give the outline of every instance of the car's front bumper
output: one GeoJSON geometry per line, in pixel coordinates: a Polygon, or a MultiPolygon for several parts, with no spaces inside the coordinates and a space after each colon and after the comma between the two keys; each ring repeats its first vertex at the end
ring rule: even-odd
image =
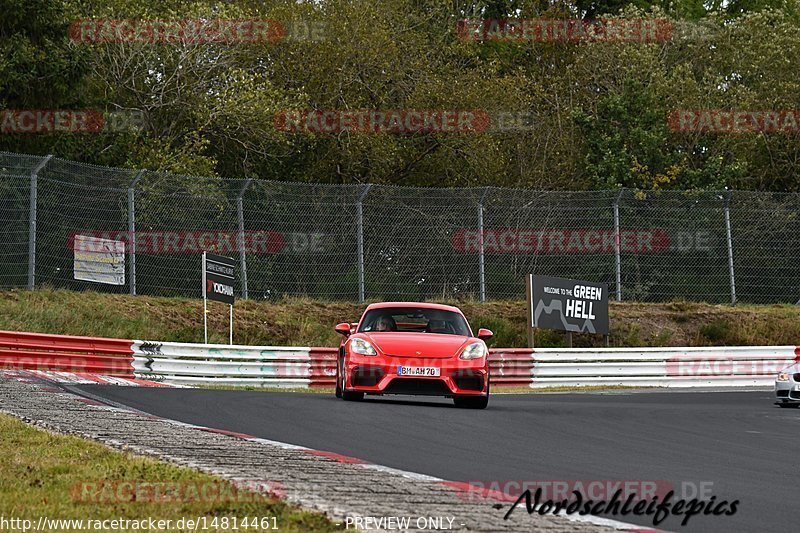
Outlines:
{"type": "Polygon", "coordinates": [[[347,377],[345,387],[348,391],[363,392],[369,394],[406,394],[436,396],[480,396],[488,393],[488,364],[485,358],[470,361],[453,358],[443,359],[423,359],[380,356],[350,356],[346,369],[347,377]],[[435,367],[440,369],[440,377],[422,377],[398,375],[398,366],[425,367],[435,367]]]}
{"type": "Polygon", "coordinates": [[[777,402],[782,403],[800,403],[800,382],[794,379],[795,375],[791,374],[788,381],[783,381],[775,380],[775,393],[777,402]]]}

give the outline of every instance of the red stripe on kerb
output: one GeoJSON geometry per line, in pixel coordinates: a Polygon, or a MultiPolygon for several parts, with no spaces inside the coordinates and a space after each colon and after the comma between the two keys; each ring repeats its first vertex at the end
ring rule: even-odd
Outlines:
{"type": "Polygon", "coordinates": [[[367,462],[360,459],[348,456],[343,455],[333,452],[317,450],[306,450],[311,454],[317,456],[326,457],[334,460],[338,462],[350,464],[368,464],[367,462]]]}
{"type": "Polygon", "coordinates": [[[213,428],[203,428],[199,427],[197,428],[207,432],[220,434],[230,436],[247,440],[251,440],[256,438],[254,436],[242,433],[225,430],[213,428]]]}

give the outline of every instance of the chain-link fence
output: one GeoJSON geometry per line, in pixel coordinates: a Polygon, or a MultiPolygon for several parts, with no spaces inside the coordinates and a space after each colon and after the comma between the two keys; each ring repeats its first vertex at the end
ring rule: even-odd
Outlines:
{"type": "Polygon", "coordinates": [[[53,158],[0,152],[0,288],[50,286],[152,295],[201,296],[200,257],[203,249],[238,259],[237,294],[251,298],[274,299],[287,295],[303,295],[330,300],[421,299],[523,299],[525,274],[533,273],[608,283],[613,295],[622,300],[663,301],[682,298],[714,302],[797,303],[800,298],[800,195],[756,192],[632,191],[552,192],[493,188],[436,189],[367,185],[331,185],[197,177],[94,166],[53,158]],[[124,241],[124,276],[117,285],[75,280],[76,235],[124,241]]]}

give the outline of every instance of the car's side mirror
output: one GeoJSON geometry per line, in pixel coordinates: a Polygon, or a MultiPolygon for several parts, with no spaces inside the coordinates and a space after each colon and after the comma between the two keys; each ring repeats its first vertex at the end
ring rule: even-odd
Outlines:
{"type": "Polygon", "coordinates": [[[335,331],[345,336],[350,334],[351,332],[351,325],[348,323],[340,323],[335,326],[335,331]]]}
{"type": "Polygon", "coordinates": [[[493,333],[491,330],[484,328],[480,328],[478,331],[477,337],[480,339],[485,341],[493,337],[493,333]]]}

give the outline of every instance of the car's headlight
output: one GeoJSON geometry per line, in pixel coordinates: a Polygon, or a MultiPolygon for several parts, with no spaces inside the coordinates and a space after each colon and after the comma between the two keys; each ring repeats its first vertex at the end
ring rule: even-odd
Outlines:
{"type": "Polygon", "coordinates": [[[467,346],[461,353],[460,358],[469,360],[481,358],[487,356],[487,349],[484,343],[480,342],[476,342],[467,346]]]}
{"type": "Polygon", "coordinates": [[[789,381],[789,374],[784,372],[780,372],[778,376],[777,381],[789,381]]]}
{"type": "Polygon", "coordinates": [[[350,348],[352,353],[368,356],[376,356],[377,353],[373,346],[367,341],[360,338],[353,338],[350,342],[350,348]]]}

